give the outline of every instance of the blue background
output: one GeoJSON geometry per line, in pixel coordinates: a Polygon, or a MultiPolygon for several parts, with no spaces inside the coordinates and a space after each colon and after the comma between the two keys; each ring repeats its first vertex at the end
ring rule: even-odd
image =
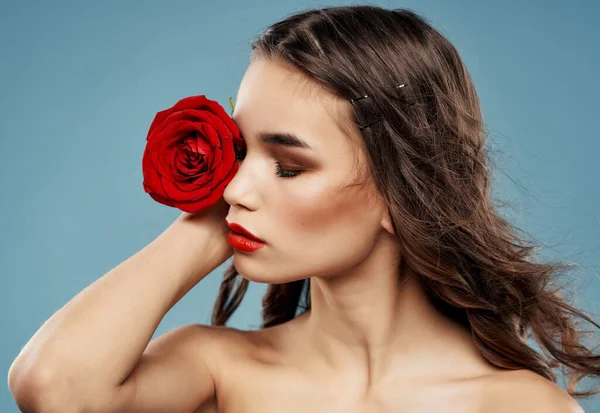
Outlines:
{"type": "MultiPolygon", "coordinates": [[[[155,238],[179,215],[179,211],[154,202],[143,190],[141,164],[146,132],[155,113],[174,104],[181,97],[204,93],[229,110],[228,97],[235,97],[250,54],[249,41],[267,26],[293,12],[308,8],[352,4],[340,1],[325,3],[298,1],[129,1],[0,2],[0,373],[6,377],[11,362],[40,325],[73,296],[155,238]]],[[[420,1],[371,2],[386,7],[409,7],[423,15],[458,47],[476,84],[499,168],[494,171],[496,197],[513,203],[504,213],[518,226],[546,245],[543,256],[581,263],[571,282],[575,304],[596,315],[600,286],[597,269],[600,253],[600,205],[597,120],[600,113],[598,71],[600,56],[597,1],[515,1],[420,1]]],[[[201,282],[166,315],[154,336],[186,323],[207,323],[226,262],[201,282]]],[[[260,322],[260,299],[267,286],[254,284],[228,325],[240,328],[256,329],[260,322]]],[[[0,387],[0,412],[18,412],[6,385],[0,387]]],[[[600,396],[580,402],[587,412],[600,412],[600,396]]]]}

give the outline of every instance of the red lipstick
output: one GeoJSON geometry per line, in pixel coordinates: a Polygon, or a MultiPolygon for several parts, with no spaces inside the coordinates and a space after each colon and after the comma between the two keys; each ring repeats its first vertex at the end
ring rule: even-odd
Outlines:
{"type": "Polygon", "coordinates": [[[250,232],[240,225],[235,223],[230,223],[226,221],[231,230],[227,236],[227,240],[230,245],[235,248],[247,252],[252,252],[258,250],[266,245],[262,240],[255,236],[250,232]]]}

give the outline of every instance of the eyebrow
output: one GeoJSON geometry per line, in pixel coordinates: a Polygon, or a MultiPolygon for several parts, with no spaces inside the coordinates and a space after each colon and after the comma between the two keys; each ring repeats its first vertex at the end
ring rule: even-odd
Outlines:
{"type": "Polygon", "coordinates": [[[259,139],[264,143],[269,144],[279,145],[287,147],[306,149],[313,149],[312,147],[293,133],[285,132],[258,132],[259,139]]]}

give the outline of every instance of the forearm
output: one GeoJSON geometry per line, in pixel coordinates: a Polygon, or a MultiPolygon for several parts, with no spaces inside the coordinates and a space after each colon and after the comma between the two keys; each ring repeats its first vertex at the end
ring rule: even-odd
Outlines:
{"type": "Polygon", "coordinates": [[[228,252],[221,242],[213,242],[209,228],[178,220],[148,245],[87,287],[47,320],[26,345],[13,364],[10,372],[21,377],[28,375],[36,377],[38,372],[43,372],[56,385],[96,394],[102,394],[120,385],[134,368],[163,317],[194,285],[226,259],[228,252]]]}

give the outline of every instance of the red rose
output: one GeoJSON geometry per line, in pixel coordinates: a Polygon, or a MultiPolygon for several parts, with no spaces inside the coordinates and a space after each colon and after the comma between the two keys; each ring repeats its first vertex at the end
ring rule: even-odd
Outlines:
{"type": "Polygon", "coordinates": [[[171,108],[158,112],[150,126],[142,162],[144,190],[157,202],[180,209],[186,212],[193,213],[212,205],[222,197],[225,187],[231,180],[239,168],[236,158],[234,145],[242,147],[243,142],[236,124],[218,103],[202,95],[186,97],[180,100],[171,108]]]}

